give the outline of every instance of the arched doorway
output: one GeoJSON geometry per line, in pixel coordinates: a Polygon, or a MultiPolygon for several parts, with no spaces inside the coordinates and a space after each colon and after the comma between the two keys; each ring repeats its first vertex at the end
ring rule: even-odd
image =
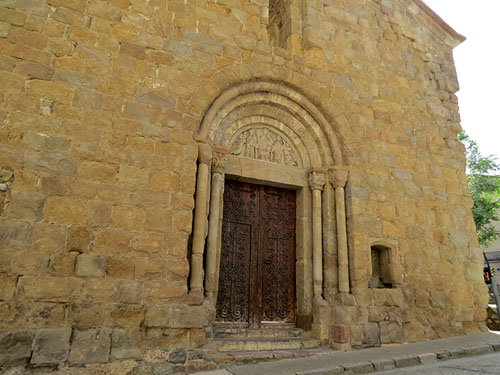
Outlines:
{"type": "MultiPolygon", "coordinates": [[[[218,293],[221,289],[220,279],[224,280],[227,269],[235,267],[221,267],[221,257],[239,249],[224,249],[224,215],[231,215],[225,202],[224,187],[226,181],[248,184],[247,189],[265,189],[270,186],[280,190],[280,194],[294,197],[294,213],[288,212],[287,217],[294,216],[294,243],[292,251],[295,280],[291,281],[295,288],[293,299],[287,306],[296,306],[297,325],[306,328],[312,323],[312,303],[323,304],[323,277],[330,277],[323,273],[323,252],[336,252],[335,222],[332,218],[335,194],[327,172],[342,164],[340,146],[332,127],[317,108],[304,96],[286,85],[265,81],[255,81],[230,88],[221,94],[214,102],[205,115],[199,131],[200,153],[198,170],[193,245],[191,291],[195,293],[203,291],[206,303],[213,305],[218,318],[227,314],[225,307],[222,313],[217,305],[218,293]],[[205,224],[208,216],[208,237],[205,224]]],[[[251,243],[256,237],[249,236],[246,243],[245,266],[236,266],[252,270],[251,243]]],[[[262,309],[256,312],[246,311],[246,316],[261,316],[258,325],[268,317],[262,309]]],[[[262,304],[262,298],[258,299],[249,294],[246,298],[262,304]]],[[[263,285],[266,281],[258,278],[254,283],[263,285]]],[[[244,289],[248,290],[251,281],[245,282],[244,289]]],[[[227,294],[226,285],[222,285],[222,292],[227,294]]],[[[255,293],[262,295],[263,291],[261,287],[255,293]]],[[[255,259],[264,259],[266,255],[262,254],[255,259]]],[[[260,260],[253,260],[254,264],[261,265],[260,260]]],[[[278,212],[270,212],[271,216],[276,216],[278,212]]],[[[279,210],[279,206],[274,203],[274,209],[279,210]]],[[[247,323],[257,322],[249,318],[247,323]]],[[[293,321],[283,318],[284,323],[293,321]]],[[[232,202],[236,206],[243,204],[232,202]]]]}

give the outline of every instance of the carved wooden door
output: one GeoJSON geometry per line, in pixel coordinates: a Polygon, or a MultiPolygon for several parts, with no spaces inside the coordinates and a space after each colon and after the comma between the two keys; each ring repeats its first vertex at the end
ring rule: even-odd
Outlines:
{"type": "Polygon", "coordinates": [[[221,322],[234,323],[244,326],[257,327],[267,323],[295,323],[295,213],[296,209],[295,192],[291,190],[227,180],[225,185],[219,284],[217,303],[217,320],[221,322]]]}

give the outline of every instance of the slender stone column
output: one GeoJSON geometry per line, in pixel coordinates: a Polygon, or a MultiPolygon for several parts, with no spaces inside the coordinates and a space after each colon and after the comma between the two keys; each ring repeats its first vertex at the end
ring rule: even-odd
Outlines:
{"type": "Polygon", "coordinates": [[[326,180],[324,174],[317,171],[312,171],[309,177],[309,183],[312,191],[313,199],[312,215],[313,237],[313,291],[314,297],[313,299],[316,304],[324,302],[322,295],[323,291],[323,281],[322,236],[322,200],[321,193],[326,180]]]}
{"type": "Polygon", "coordinates": [[[324,280],[323,287],[323,295],[326,301],[332,302],[332,297],[337,294],[338,288],[338,277],[337,262],[333,263],[332,258],[337,256],[337,245],[335,210],[335,199],[334,190],[330,182],[327,181],[322,192],[323,200],[322,204],[323,214],[323,268],[323,276],[324,280]]]}
{"type": "Polygon", "coordinates": [[[329,173],[330,181],[335,189],[336,211],[338,255],[338,262],[339,270],[338,275],[339,281],[339,292],[344,293],[350,293],[349,276],[349,265],[347,241],[346,216],[344,188],[347,182],[348,174],[347,170],[339,168],[332,168],[329,173]]]}
{"type": "MultiPolygon", "coordinates": [[[[218,265],[216,268],[215,282],[214,289],[215,295],[218,295],[219,286],[220,270],[221,253],[222,247],[222,235],[219,235],[218,238],[216,256],[216,265],[218,265]]],[[[224,203],[223,199],[225,186],[225,180],[223,177],[222,181],[222,185],[220,191],[219,219],[218,229],[220,234],[222,233],[223,215],[223,209],[224,203]]]]}
{"type": "Polygon", "coordinates": [[[216,287],[218,279],[216,281],[217,273],[217,250],[219,242],[220,228],[220,210],[222,202],[222,191],[224,180],[224,170],[227,157],[227,150],[216,149],[218,150],[214,150],[212,164],[212,180],[210,198],[209,233],[208,234],[207,251],[206,272],[205,285],[206,295],[211,301],[215,296],[216,287]]]}
{"type": "Polygon", "coordinates": [[[194,224],[191,263],[190,288],[190,294],[202,297],[203,293],[203,254],[205,246],[205,240],[207,233],[207,214],[208,184],[210,166],[212,159],[212,149],[208,144],[200,143],[198,147],[199,149],[197,180],[195,202],[194,224]]]}

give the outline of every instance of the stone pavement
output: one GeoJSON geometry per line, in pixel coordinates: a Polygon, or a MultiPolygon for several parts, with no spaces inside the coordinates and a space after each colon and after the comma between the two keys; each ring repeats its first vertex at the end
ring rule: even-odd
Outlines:
{"type": "Polygon", "coordinates": [[[490,332],[486,332],[478,334],[441,339],[418,343],[364,349],[345,352],[338,352],[305,358],[280,360],[272,362],[267,362],[230,367],[228,369],[196,373],[200,375],[321,375],[346,374],[363,374],[430,363],[450,359],[496,352],[500,355],[500,333],[490,332]]]}

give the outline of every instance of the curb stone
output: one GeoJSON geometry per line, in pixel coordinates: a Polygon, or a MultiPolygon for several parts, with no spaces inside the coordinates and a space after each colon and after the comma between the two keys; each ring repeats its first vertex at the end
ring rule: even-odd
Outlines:
{"type": "Polygon", "coordinates": [[[343,367],[339,366],[335,366],[328,368],[324,369],[312,370],[302,372],[296,372],[296,375],[334,375],[345,374],[344,369],[343,367]]]}
{"type": "Polygon", "coordinates": [[[409,356],[404,356],[393,358],[397,368],[410,367],[420,364],[420,362],[418,356],[412,355],[407,355],[409,356]]]}
{"type": "Polygon", "coordinates": [[[420,363],[421,364],[425,364],[434,363],[438,361],[437,354],[435,353],[425,353],[418,355],[418,356],[420,363]]]}
{"type": "MultiPolygon", "coordinates": [[[[409,355],[377,360],[372,360],[368,362],[360,362],[341,365],[335,365],[330,367],[318,369],[305,370],[294,372],[295,375],[336,375],[365,374],[382,371],[392,370],[396,368],[413,367],[423,364],[427,364],[465,357],[469,357],[487,354],[495,352],[500,352],[500,343],[487,344],[444,350],[434,352],[423,353],[416,355],[409,355]]],[[[229,370],[222,370],[198,373],[195,375],[234,375],[230,368],[229,370]]]]}
{"type": "Polygon", "coordinates": [[[396,365],[393,359],[380,359],[382,360],[371,361],[372,364],[376,372],[380,371],[384,371],[391,370],[396,368],[396,365]]]}
{"type": "Polygon", "coordinates": [[[441,350],[443,351],[436,352],[437,358],[439,360],[446,360],[450,359],[450,353],[446,350],[441,350]]]}
{"type": "Polygon", "coordinates": [[[494,351],[500,351],[500,343],[492,343],[494,344],[489,344],[493,347],[494,351]]]}
{"type": "Polygon", "coordinates": [[[490,345],[477,345],[479,346],[475,346],[464,348],[465,356],[470,356],[490,353],[494,351],[493,347],[490,345]]]}
{"type": "Polygon", "coordinates": [[[455,349],[451,349],[449,352],[452,358],[461,358],[465,356],[465,350],[462,348],[459,348],[455,349]]]}
{"type": "Polygon", "coordinates": [[[345,365],[341,365],[348,374],[365,374],[370,373],[374,371],[374,366],[369,362],[360,362],[362,363],[357,363],[345,365]]]}

